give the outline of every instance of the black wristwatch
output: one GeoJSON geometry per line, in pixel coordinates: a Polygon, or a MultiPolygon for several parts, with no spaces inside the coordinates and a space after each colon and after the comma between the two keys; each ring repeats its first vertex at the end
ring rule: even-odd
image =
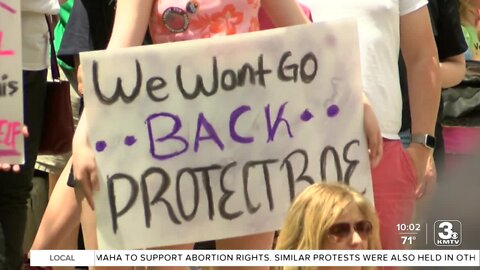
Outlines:
{"type": "Polygon", "coordinates": [[[435,144],[436,140],[435,137],[429,134],[412,134],[411,141],[412,143],[416,143],[421,144],[426,147],[432,150],[435,148],[435,144]]]}

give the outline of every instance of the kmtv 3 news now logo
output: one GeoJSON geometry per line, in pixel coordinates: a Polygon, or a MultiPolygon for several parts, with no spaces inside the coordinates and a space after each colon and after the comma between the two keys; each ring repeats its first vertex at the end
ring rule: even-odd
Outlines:
{"type": "Polygon", "coordinates": [[[434,224],[434,242],[436,246],[459,246],[462,242],[462,225],[460,221],[456,220],[437,220],[434,224]]]}

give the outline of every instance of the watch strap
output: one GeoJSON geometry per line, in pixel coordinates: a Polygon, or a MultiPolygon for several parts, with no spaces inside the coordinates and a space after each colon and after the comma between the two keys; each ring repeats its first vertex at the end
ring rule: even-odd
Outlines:
{"type": "Polygon", "coordinates": [[[426,147],[433,150],[435,146],[435,137],[429,134],[412,134],[411,138],[411,142],[421,144],[426,147]]]}

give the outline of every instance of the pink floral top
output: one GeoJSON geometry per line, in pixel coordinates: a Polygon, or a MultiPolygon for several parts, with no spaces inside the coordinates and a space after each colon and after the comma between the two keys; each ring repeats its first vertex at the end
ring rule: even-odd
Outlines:
{"type": "Polygon", "coordinates": [[[161,43],[212,37],[219,35],[229,35],[239,33],[256,31],[259,30],[258,12],[260,7],[260,0],[155,0],[152,8],[152,12],[149,25],[149,29],[153,42],[157,44],[161,43]],[[184,32],[178,33],[170,32],[165,26],[163,22],[162,16],[165,10],[170,7],[175,7],[185,10],[189,20],[189,26],[184,32]],[[193,13],[186,11],[187,4],[194,2],[198,3],[197,10],[193,13]]]}

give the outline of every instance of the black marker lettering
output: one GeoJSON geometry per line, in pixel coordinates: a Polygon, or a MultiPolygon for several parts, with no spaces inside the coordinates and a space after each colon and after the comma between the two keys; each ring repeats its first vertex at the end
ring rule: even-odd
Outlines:
{"type": "Polygon", "coordinates": [[[309,162],[308,155],[306,151],[302,149],[297,149],[285,157],[279,169],[283,169],[284,165],[286,167],[288,180],[290,200],[292,202],[295,197],[296,192],[295,187],[295,183],[299,183],[303,181],[308,183],[310,185],[314,183],[314,181],[312,177],[308,175],[304,175],[308,167],[309,162]],[[298,177],[294,177],[292,161],[290,159],[295,156],[299,156],[303,158],[303,167],[301,172],[298,177]]]}
{"type": "Polygon", "coordinates": [[[259,202],[256,206],[253,206],[248,191],[249,172],[250,168],[255,166],[255,162],[253,161],[248,161],[244,166],[242,172],[243,170],[242,176],[243,174],[243,190],[246,204],[248,212],[251,214],[257,212],[261,205],[259,202]]]}
{"type": "Polygon", "coordinates": [[[271,186],[269,169],[268,168],[268,164],[272,164],[278,162],[278,160],[274,159],[269,159],[271,160],[258,161],[260,162],[253,163],[253,166],[261,164],[263,169],[264,177],[266,188],[266,192],[269,205],[269,209],[272,210],[274,209],[274,204],[271,186]]]}
{"type": "Polygon", "coordinates": [[[152,77],[147,80],[146,86],[146,90],[149,97],[152,101],[159,102],[166,100],[169,96],[168,94],[165,95],[161,97],[156,96],[155,93],[159,90],[164,89],[167,85],[166,81],[163,78],[159,77],[152,77]]]}
{"type": "MultiPolygon", "coordinates": [[[[150,168],[143,173],[141,177],[141,184],[143,199],[146,227],[150,229],[151,215],[151,210],[150,206],[152,206],[160,202],[164,203],[171,221],[176,224],[181,224],[180,220],[176,216],[170,203],[166,199],[162,197],[167,190],[170,186],[171,182],[170,178],[167,172],[161,168],[152,167],[154,168],[150,168]],[[150,200],[147,183],[147,178],[153,175],[161,175],[160,179],[162,180],[161,185],[158,191],[151,202],[150,200]]],[[[157,179],[160,177],[156,176],[151,178],[157,179]]]]}
{"type": "Polygon", "coordinates": [[[298,65],[294,64],[289,65],[285,66],[285,63],[288,58],[292,55],[291,51],[286,51],[281,57],[277,71],[277,75],[280,80],[283,81],[292,81],[292,79],[295,83],[297,80],[298,69],[298,65]],[[287,76],[285,73],[286,69],[288,71],[293,70],[292,72],[288,72],[292,75],[287,76]]]}
{"type": "Polygon", "coordinates": [[[350,179],[355,169],[359,163],[359,160],[352,160],[348,158],[348,153],[352,145],[355,144],[358,146],[360,145],[360,144],[359,140],[352,140],[344,147],[343,156],[343,160],[349,164],[347,168],[345,174],[344,181],[348,186],[350,183],[350,179]]]}
{"type": "Polygon", "coordinates": [[[301,67],[300,71],[300,75],[302,82],[309,84],[316,76],[318,68],[318,63],[316,58],[314,54],[310,52],[311,53],[306,54],[301,60],[301,64],[300,62],[301,67]],[[305,68],[309,61],[313,63],[313,69],[311,73],[309,74],[306,73],[305,68]]]}
{"type": "Polygon", "coordinates": [[[202,174],[202,178],[207,198],[209,219],[213,221],[214,213],[214,208],[215,210],[213,199],[213,194],[211,185],[210,180],[210,176],[209,171],[212,170],[217,170],[221,169],[221,166],[216,164],[207,167],[197,168],[194,169],[195,172],[201,172],[202,174]]]}
{"type": "Polygon", "coordinates": [[[114,94],[109,98],[103,95],[100,89],[99,83],[98,68],[98,61],[93,61],[92,67],[92,71],[94,91],[99,101],[103,104],[110,105],[116,102],[120,96],[126,104],[133,102],[139,94],[140,92],[142,81],[142,70],[139,61],[135,59],[136,69],[136,83],[131,95],[127,96],[124,92],[122,84],[122,78],[118,77],[117,82],[116,88],[114,94]]]}
{"type": "Polygon", "coordinates": [[[327,179],[326,173],[327,161],[327,157],[328,153],[332,153],[335,162],[335,166],[337,175],[337,180],[340,181],[338,182],[343,181],[343,177],[341,165],[339,156],[335,148],[331,146],[326,146],[322,152],[321,155],[320,159],[320,163],[321,177],[322,181],[326,181],[327,179]]]}
{"type": "Polygon", "coordinates": [[[205,87],[203,82],[203,78],[199,75],[197,75],[196,85],[194,90],[192,93],[188,93],[185,89],[183,84],[182,73],[182,69],[181,65],[178,65],[176,71],[176,79],[178,88],[185,99],[190,100],[194,99],[202,92],[206,97],[211,96],[215,94],[218,90],[218,70],[217,61],[216,57],[213,57],[213,68],[212,72],[213,76],[213,83],[210,92],[207,91],[205,87]]]}
{"type": "Polygon", "coordinates": [[[229,69],[223,71],[221,77],[221,85],[222,89],[227,91],[234,90],[237,86],[237,79],[235,71],[229,69]]]}
{"type": "Polygon", "coordinates": [[[224,167],[221,172],[220,183],[220,187],[223,194],[219,201],[219,205],[218,206],[220,215],[224,218],[228,220],[232,220],[242,215],[244,211],[237,211],[232,213],[228,212],[226,208],[226,204],[228,200],[235,192],[234,190],[229,190],[225,185],[225,177],[228,171],[232,168],[236,166],[237,164],[236,162],[232,162],[224,167]]]}
{"type": "Polygon", "coordinates": [[[133,205],[138,195],[139,188],[134,178],[126,174],[117,173],[112,176],[107,176],[107,189],[110,209],[112,221],[113,231],[115,235],[118,228],[118,218],[127,212],[133,205]],[[114,187],[115,181],[119,180],[126,180],[130,184],[131,190],[130,196],[125,206],[119,211],[118,211],[116,203],[115,191],[114,187]]]}
{"type": "Polygon", "coordinates": [[[199,189],[198,180],[194,171],[189,168],[184,168],[177,173],[176,184],[176,193],[177,203],[179,210],[181,216],[187,221],[191,221],[194,217],[197,211],[199,203],[199,189]],[[189,174],[191,178],[193,185],[193,208],[190,214],[187,215],[185,212],[184,206],[181,193],[180,190],[180,180],[183,178],[181,177],[185,174],[189,174]]]}

